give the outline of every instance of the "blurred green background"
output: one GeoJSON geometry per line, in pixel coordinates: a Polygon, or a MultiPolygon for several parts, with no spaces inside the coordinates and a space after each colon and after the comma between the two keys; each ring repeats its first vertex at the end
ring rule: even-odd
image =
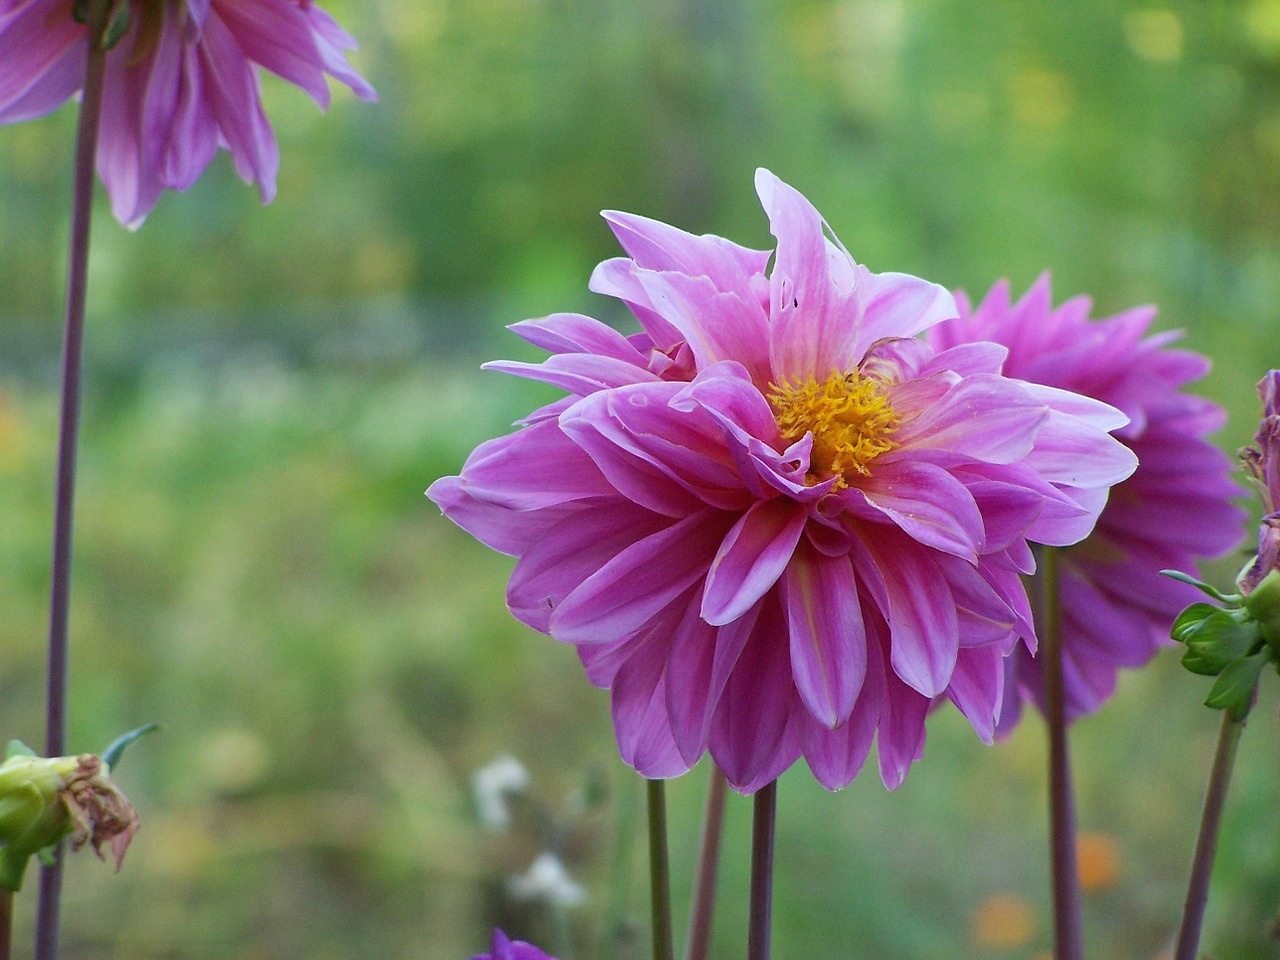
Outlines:
{"type": "MultiPolygon", "coordinates": [[[[1202,389],[1230,409],[1224,449],[1247,443],[1257,422],[1254,381],[1280,358],[1280,0],[1143,3],[1094,0],[692,0],[333,0],[324,4],[362,41],[354,60],[382,94],[371,107],[340,91],[329,117],[274,77],[263,84],[283,153],[279,198],[264,210],[222,156],[188,195],[168,195],[136,235],[119,228],[100,201],[94,237],[73,625],[71,744],[95,750],[127,727],[158,720],[165,730],[133,748],[120,773],[145,822],[120,876],[85,854],[71,860],[63,951],[69,959],[463,958],[484,947],[494,922],[560,950],[566,928],[580,958],[592,959],[611,898],[623,893],[637,922],[646,908],[640,851],[625,843],[639,784],[614,756],[605,695],[587,686],[571,651],[516,625],[501,603],[509,565],[445,522],[421,492],[547,394],[476,367],[492,356],[533,358],[503,325],[561,309],[628,324],[623,311],[585,289],[593,263],[618,252],[597,211],[617,207],[766,248],[771,242],[750,182],[762,164],[809,195],[859,261],[978,292],[1005,276],[1019,292],[1048,267],[1058,298],[1089,291],[1101,316],[1147,301],[1216,365],[1202,389]],[[476,820],[470,775],[504,752],[519,758],[533,779],[511,830],[495,833],[476,820]],[[560,915],[512,896],[507,882],[550,848],[589,896],[560,915]]],[[[955,715],[935,716],[925,759],[892,796],[869,774],[834,796],[796,769],[782,781],[775,955],[916,960],[1048,956],[1042,728],[1033,718],[1004,746],[985,749],[955,715]]],[[[0,132],[0,732],[39,744],[62,282],[73,110],[0,132]]],[[[1198,705],[1208,689],[1169,653],[1125,679],[1109,708],[1075,727],[1081,825],[1088,832],[1090,956],[1144,960],[1169,949],[1218,716],[1198,705]]],[[[1280,956],[1267,927],[1280,905],[1276,684],[1268,678],[1242,747],[1210,909],[1208,948],[1224,958],[1280,956]]],[[[743,955],[749,803],[731,796],[715,956],[743,955]]],[[[706,768],[671,784],[678,926],[682,923],[706,768]]],[[[34,894],[20,898],[19,937],[29,930],[34,894]]],[[[1225,585],[1240,559],[1212,571],[1225,585]]],[[[644,956],[643,938],[615,955],[644,956]]]]}

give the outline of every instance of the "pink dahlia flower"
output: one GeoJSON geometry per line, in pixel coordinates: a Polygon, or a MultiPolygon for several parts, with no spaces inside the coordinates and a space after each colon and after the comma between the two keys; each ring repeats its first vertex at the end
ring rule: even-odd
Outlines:
{"type": "Polygon", "coordinates": [[[938,352],[916,335],[956,313],[945,289],[908,275],[870,273],[830,237],[818,212],[796,191],[762,170],[755,183],[778,245],[772,255],[620,212],[605,215],[629,257],[606,261],[593,274],[592,289],[626,301],[643,330],[629,338],[586,316],[562,314],[516,324],[515,332],[552,355],[540,364],[497,362],[487,367],[553,384],[570,395],[533,413],[515,433],[480,445],[457,476],[440,479],[427,492],[450,518],[489,546],[519,558],[506,593],[510,610],[524,623],[576,646],[591,681],[609,689],[621,757],[649,778],[679,775],[708,750],[736,790],[752,793],[803,756],[821,783],[835,789],[855,777],[877,732],[882,778],[895,787],[922,750],[925,714],[933,698],[948,695],[988,740],[1002,699],[1003,656],[1033,630],[1020,575],[1034,567],[1026,539],[1065,545],[1085,535],[1101,504],[1100,490],[1132,473],[1134,456],[1106,432],[1127,422],[1118,411],[1100,402],[1001,376],[1004,347],[976,343],[938,352]]]}
{"type": "Polygon", "coordinates": [[[501,929],[495,929],[493,934],[490,953],[473,956],[470,960],[557,960],[538,948],[524,941],[511,941],[501,929]]]}
{"type": "Polygon", "coordinates": [[[1280,567],[1280,371],[1272,369],[1258,382],[1257,388],[1263,407],[1263,413],[1253,446],[1240,452],[1258,482],[1264,513],[1259,529],[1257,554],[1254,560],[1239,578],[1241,592],[1250,594],[1268,574],[1280,567]]]}
{"type": "MultiPolygon", "coordinates": [[[[262,107],[257,66],[261,66],[303,89],[324,109],[330,98],[326,74],[347,85],[363,100],[377,99],[373,90],[351,67],[344,54],[357,44],[325,11],[308,0],[116,0],[115,9],[127,8],[129,29],[107,55],[97,166],[119,220],[132,229],[140,225],[165,189],[185,190],[196,181],[221,145],[231,151],[237,172],[246,182],[257,182],[264,203],[275,197],[279,149],[262,107]]],[[[77,0],[0,0],[0,123],[18,122],[49,113],[78,92],[84,84],[88,44],[87,28],[72,17],[77,0]]]]}
{"type": "MultiPolygon", "coordinates": [[[[937,350],[955,349],[972,342],[993,341],[1008,347],[1005,375],[1082,394],[1121,409],[1130,421],[1115,433],[1139,458],[1135,474],[1114,488],[1090,536],[1061,554],[1060,571],[1066,716],[1069,720],[1095,711],[1115,689],[1118,668],[1144,665],[1167,640],[1174,616],[1199,596],[1194,588],[1159,575],[1161,569],[1193,570],[1198,559],[1223,554],[1241,540],[1243,513],[1229,502],[1239,491],[1229,477],[1231,462],[1205,436],[1223,423],[1225,413],[1212,402],[1181,392],[1183,386],[1204,376],[1210,363],[1201,355],[1168,347],[1178,331],[1144,336],[1156,313],[1153,307],[1138,308],[1105,319],[1089,320],[1091,300],[1079,296],[1054,309],[1047,273],[1015,304],[1005,281],[996,284],[976,310],[959,294],[960,317],[933,327],[926,338],[937,350]]],[[[1009,731],[1019,718],[1022,700],[1029,697],[1043,709],[1042,674],[1031,650],[1020,646],[1007,661],[1006,704],[999,726],[1009,731]]],[[[1106,491],[1087,492],[1055,480],[1055,485],[1079,502],[1100,501],[1106,491]]]]}

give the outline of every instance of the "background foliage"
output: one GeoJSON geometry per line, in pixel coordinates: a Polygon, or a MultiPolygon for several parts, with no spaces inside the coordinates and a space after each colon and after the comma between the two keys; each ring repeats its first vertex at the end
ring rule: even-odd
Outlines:
{"type": "MultiPolygon", "coordinates": [[[[339,93],[327,118],[294,89],[265,81],[284,160],[277,202],[262,210],[223,157],[188,196],[167,196],[136,235],[118,228],[101,202],[94,243],[73,633],[72,744],[92,750],[130,726],[157,719],[165,731],[131,750],[122,774],[145,822],[120,878],[85,856],[72,861],[64,943],[68,958],[457,958],[481,949],[495,921],[562,951],[556,916],[513,901],[504,884],[547,847],[559,853],[591,895],[566,921],[585,957],[618,896],[643,916],[642,864],[612,856],[637,786],[613,755],[605,697],[584,683],[572,652],[515,624],[500,603],[508,566],[442,520],[420,492],[544,395],[475,368],[485,357],[530,355],[502,325],[555,310],[582,310],[626,325],[620,309],[585,290],[591,266],[617,251],[597,211],[618,207],[765,247],[771,241],[751,189],[751,170],[764,164],[810,196],[858,260],[979,292],[1003,275],[1019,290],[1051,268],[1058,298],[1089,290],[1101,315],[1147,301],[1217,364],[1203,389],[1231,410],[1224,448],[1249,441],[1257,419],[1253,382],[1280,359],[1275,323],[1280,286],[1280,1],[796,0],[336,0],[325,4],[363,43],[356,60],[383,96],[372,108],[339,93]],[[521,758],[535,780],[513,830],[499,836],[477,825],[467,790],[470,773],[504,751],[521,758]]],[[[870,775],[832,796],[797,769],[781,785],[778,955],[896,958],[1048,956],[1042,732],[1032,719],[1003,747],[985,749],[952,714],[935,716],[925,760],[893,796],[870,775]]],[[[0,641],[0,730],[39,743],[58,338],[73,116],[70,111],[0,132],[0,641]]],[[[1169,654],[1125,680],[1110,707],[1075,728],[1082,826],[1090,832],[1092,956],[1147,958],[1168,948],[1218,716],[1197,705],[1208,689],[1169,654]]],[[[1211,908],[1209,948],[1230,957],[1275,957],[1265,926],[1279,907],[1276,683],[1268,679],[1243,744],[1211,908]]],[[[731,802],[716,956],[742,955],[748,803],[731,802]]],[[[704,769],[672,784],[678,898],[688,889],[704,769]]]]}

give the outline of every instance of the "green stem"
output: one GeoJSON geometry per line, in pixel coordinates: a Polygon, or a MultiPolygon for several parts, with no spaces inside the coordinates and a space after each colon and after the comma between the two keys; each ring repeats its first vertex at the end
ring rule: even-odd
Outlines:
{"type": "Polygon", "coordinates": [[[674,960],[665,796],[665,781],[652,779],[647,782],[653,956],[654,960],[674,960]]]}
{"type": "Polygon", "coordinates": [[[1051,867],[1053,891],[1056,960],[1083,960],[1082,911],[1076,851],[1076,818],[1065,713],[1065,699],[1062,654],[1062,621],[1060,604],[1057,551],[1047,547],[1043,551],[1041,573],[1044,601],[1044,615],[1039,658],[1042,663],[1045,694],[1045,710],[1049,741],[1049,782],[1051,867]]]}
{"type": "MultiPolygon", "coordinates": [[[[95,162],[102,103],[105,60],[104,40],[109,17],[110,0],[90,0],[87,12],[87,63],[77,127],[68,262],[57,473],[56,477],[46,697],[46,756],[60,756],[66,753],[66,711],[69,650],[68,636],[75,478],[81,402],[81,374],[95,162]]],[[[54,864],[41,870],[36,925],[35,960],[55,960],[57,953],[63,852],[61,844],[55,851],[54,864]]]]}
{"type": "Polygon", "coordinates": [[[747,960],[769,960],[771,931],[772,891],[776,818],[776,779],[759,790],[754,796],[747,960]]]}
{"type": "Polygon", "coordinates": [[[1204,916],[1207,904],[1210,880],[1225,801],[1238,743],[1245,721],[1238,718],[1233,710],[1227,709],[1223,713],[1214,759],[1206,792],[1181,924],[1173,960],[1195,960],[1200,942],[1204,916]]]}
{"type": "Polygon", "coordinates": [[[712,763],[709,778],[693,901],[685,960],[705,960],[709,946],[714,908],[727,782],[721,771],[712,763]]]}

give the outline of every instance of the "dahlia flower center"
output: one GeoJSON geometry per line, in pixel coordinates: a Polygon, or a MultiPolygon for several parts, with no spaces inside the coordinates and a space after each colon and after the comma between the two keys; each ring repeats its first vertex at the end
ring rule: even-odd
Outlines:
{"type": "Polygon", "coordinates": [[[889,404],[885,385],[880,380],[855,373],[834,372],[821,384],[811,376],[801,383],[770,384],[771,391],[767,397],[783,437],[793,442],[812,432],[813,442],[808,478],[813,484],[837,476],[837,488],[845,486],[859,476],[870,476],[870,463],[896,445],[890,437],[900,424],[900,418],[889,404]]]}

